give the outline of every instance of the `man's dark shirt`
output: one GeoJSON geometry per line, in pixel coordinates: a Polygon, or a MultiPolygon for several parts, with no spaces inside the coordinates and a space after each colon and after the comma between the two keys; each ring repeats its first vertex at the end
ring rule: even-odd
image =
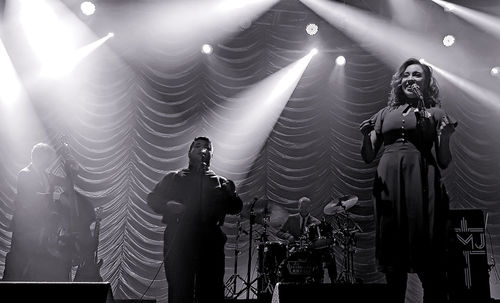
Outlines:
{"type": "Polygon", "coordinates": [[[236,214],[242,210],[242,201],[233,190],[225,190],[224,188],[229,186],[234,188],[234,183],[226,178],[217,175],[211,170],[200,172],[191,168],[169,173],[159,182],[148,196],[147,200],[148,204],[155,212],[163,215],[162,222],[167,223],[166,236],[167,244],[178,249],[187,248],[192,248],[192,241],[206,236],[218,238],[222,236],[221,241],[225,242],[225,237],[220,229],[226,214],[236,214]],[[175,214],[168,211],[167,206],[167,201],[174,201],[184,205],[185,211],[181,214],[175,214]]]}

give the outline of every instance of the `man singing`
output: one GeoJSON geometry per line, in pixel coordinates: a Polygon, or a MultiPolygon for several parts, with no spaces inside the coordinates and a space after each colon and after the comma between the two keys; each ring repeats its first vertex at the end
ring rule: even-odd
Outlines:
{"type": "Polygon", "coordinates": [[[211,159],[213,154],[211,141],[205,137],[196,137],[188,150],[189,164],[188,168],[178,171],[169,172],[155,187],[147,198],[148,205],[156,212],[163,215],[162,222],[167,225],[164,235],[164,247],[165,269],[168,285],[168,302],[174,303],[199,302],[224,302],[224,246],[227,238],[220,228],[223,224],[226,214],[235,214],[240,212],[242,208],[242,201],[235,192],[234,182],[218,175],[209,169],[211,159]]]}

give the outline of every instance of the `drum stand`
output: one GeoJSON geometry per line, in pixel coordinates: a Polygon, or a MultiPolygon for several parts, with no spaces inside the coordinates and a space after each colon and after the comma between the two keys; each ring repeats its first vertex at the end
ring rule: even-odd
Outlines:
{"type": "Polygon", "coordinates": [[[228,298],[233,299],[237,299],[238,296],[236,290],[237,283],[240,279],[243,283],[247,282],[237,273],[238,267],[238,258],[239,252],[240,252],[238,248],[239,238],[242,230],[240,222],[240,216],[238,216],[237,225],[237,231],[235,243],[234,254],[234,270],[233,275],[230,276],[226,282],[225,285],[226,292],[225,297],[228,298]]]}
{"type": "Polygon", "coordinates": [[[356,230],[349,227],[350,218],[348,213],[346,210],[345,214],[344,223],[338,225],[341,227],[341,231],[343,238],[343,264],[344,270],[339,274],[338,282],[352,284],[356,283],[354,267],[355,238],[355,234],[356,230]]]}
{"type": "MultiPolygon", "coordinates": [[[[265,264],[261,264],[261,266],[258,271],[259,272],[256,278],[258,285],[258,293],[259,293],[258,297],[263,295],[261,294],[266,294],[270,296],[274,293],[274,286],[272,282],[272,279],[269,273],[265,268],[265,264]]],[[[265,217],[263,220],[263,225],[264,229],[260,236],[261,243],[266,243],[268,240],[267,229],[269,218],[265,217]]],[[[264,263],[267,260],[259,260],[264,263]]],[[[264,254],[264,252],[261,253],[264,254]]],[[[274,274],[277,275],[277,273],[274,274]]]]}
{"type": "Polygon", "coordinates": [[[246,299],[249,300],[251,290],[257,297],[257,289],[252,285],[257,281],[258,277],[250,281],[251,275],[251,266],[252,256],[253,226],[254,222],[255,224],[256,215],[254,211],[254,206],[258,199],[254,198],[250,208],[250,212],[249,241],[248,260],[247,267],[247,280],[242,279],[244,286],[234,297],[237,298],[246,291],[246,299]]]}
{"type": "MultiPolygon", "coordinates": [[[[248,282],[244,281],[245,286],[236,296],[237,299],[245,290],[247,293],[247,301],[250,295],[249,296],[251,290],[256,297],[261,300],[262,294],[267,294],[270,296],[272,295],[274,290],[274,286],[271,282],[271,279],[264,269],[264,265],[258,267],[258,271],[257,275],[254,279],[250,281],[251,262],[252,236],[253,232],[252,229],[252,225],[255,219],[255,216],[252,209],[250,219],[250,229],[249,242],[250,242],[249,249],[249,259],[247,272],[248,272],[247,280],[248,282]],[[252,286],[257,282],[257,287],[252,286]]],[[[263,221],[263,225],[264,229],[260,236],[260,242],[265,243],[268,241],[267,229],[269,218],[264,216],[263,221]]],[[[263,262],[263,260],[259,260],[263,262]]]]}

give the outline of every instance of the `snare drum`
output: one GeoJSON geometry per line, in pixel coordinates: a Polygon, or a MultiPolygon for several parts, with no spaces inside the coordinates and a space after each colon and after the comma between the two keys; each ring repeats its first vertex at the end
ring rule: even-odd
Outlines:
{"type": "Polygon", "coordinates": [[[311,244],[311,248],[316,249],[323,249],[328,247],[334,244],[333,228],[328,222],[323,221],[311,224],[308,228],[308,238],[311,244]]]}

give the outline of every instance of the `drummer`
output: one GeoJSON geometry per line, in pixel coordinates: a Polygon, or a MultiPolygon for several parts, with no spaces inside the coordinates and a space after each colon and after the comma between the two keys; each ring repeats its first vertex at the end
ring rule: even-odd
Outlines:
{"type": "Polygon", "coordinates": [[[306,197],[301,197],[298,201],[298,206],[299,212],[295,214],[290,214],[284,224],[282,225],[277,233],[277,236],[290,242],[298,241],[301,237],[306,235],[307,227],[313,224],[319,223],[321,221],[316,218],[309,213],[312,207],[312,202],[310,198],[306,197]]]}
{"type": "MultiPolygon", "coordinates": [[[[312,206],[312,200],[305,196],[298,199],[298,206],[299,212],[294,214],[290,214],[284,224],[282,225],[277,233],[277,236],[291,243],[299,240],[307,236],[307,230],[309,226],[320,223],[320,220],[310,214],[312,206]]],[[[327,252],[323,251],[320,256],[326,264],[329,276],[332,283],[336,281],[337,277],[337,273],[335,257],[333,251],[329,250],[327,252]]]]}

